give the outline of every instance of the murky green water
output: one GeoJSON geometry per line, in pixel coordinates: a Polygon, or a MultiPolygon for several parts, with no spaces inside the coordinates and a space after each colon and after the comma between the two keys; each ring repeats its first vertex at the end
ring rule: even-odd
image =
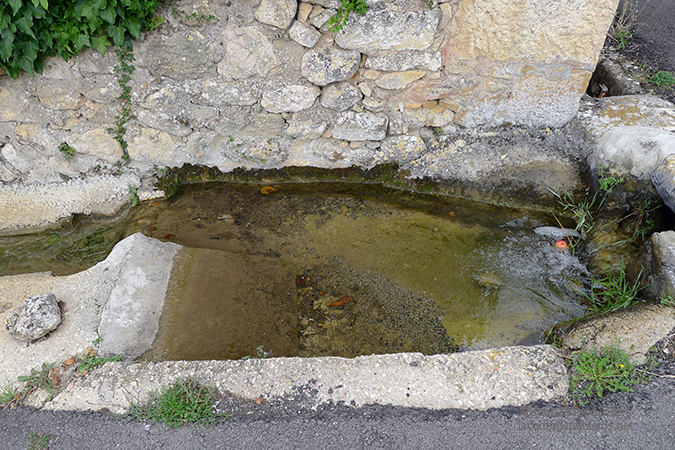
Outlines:
{"type": "MultiPolygon", "coordinates": [[[[247,345],[226,344],[237,350],[216,354],[209,350],[191,358],[170,347],[176,336],[203,325],[181,323],[180,317],[190,316],[189,305],[180,305],[180,314],[166,310],[158,342],[153,359],[206,359],[210,357],[240,357],[263,342],[266,350],[277,350],[276,355],[337,355],[342,356],[399,351],[445,352],[457,346],[470,349],[539,342],[541,332],[556,322],[583,315],[583,309],[576,301],[575,287],[587,271],[569,251],[556,248],[553,239],[535,234],[534,227],[551,224],[552,217],[525,211],[487,206],[473,202],[414,194],[374,186],[327,184],[299,185],[274,185],[277,191],[262,195],[260,186],[223,184],[188,188],[172,200],[144,203],[116,226],[79,222],[73,227],[35,238],[0,238],[0,254],[4,252],[0,269],[5,274],[48,269],[60,274],[81,270],[104,256],[116,241],[137,231],[186,246],[220,250],[246,256],[277,259],[296,267],[297,291],[281,310],[298,318],[283,332],[290,340],[274,349],[275,340],[262,337],[265,332],[253,332],[247,345]]],[[[215,295],[211,303],[200,306],[206,316],[220,300],[215,295]]],[[[192,344],[175,345],[197,355],[198,339],[192,344]]],[[[208,338],[210,348],[227,347],[214,341],[217,331],[208,338]]]]}

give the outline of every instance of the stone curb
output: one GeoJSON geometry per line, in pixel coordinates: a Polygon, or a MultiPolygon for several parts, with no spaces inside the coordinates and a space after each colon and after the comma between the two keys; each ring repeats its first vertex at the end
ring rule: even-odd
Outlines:
{"type": "Polygon", "coordinates": [[[300,404],[302,408],[313,409],[328,403],[342,403],[356,407],[373,404],[436,409],[455,408],[484,410],[509,405],[518,406],[539,400],[549,401],[562,396],[567,392],[568,378],[563,359],[552,346],[541,345],[530,347],[513,347],[427,356],[417,353],[406,353],[362,356],[351,359],[335,357],[303,358],[282,358],[216,361],[173,361],[157,363],[134,362],[130,363],[117,362],[107,363],[84,378],[76,379],[43,408],[50,410],[106,410],[122,414],[133,403],[146,401],[151,393],[182,379],[189,379],[250,400],[261,398],[267,403],[290,401],[300,404]]]}

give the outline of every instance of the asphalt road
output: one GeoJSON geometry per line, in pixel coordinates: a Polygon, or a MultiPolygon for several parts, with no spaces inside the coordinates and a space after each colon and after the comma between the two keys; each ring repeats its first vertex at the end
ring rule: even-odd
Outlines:
{"type": "Polygon", "coordinates": [[[45,434],[51,436],[49,449],[178,449],[182,450],[203,449],[413,449],[516,449],[525,448],[548,449],[669,449],[675,446],[675,360],[670,360],[652,371],[670,377],[655,377],[649,384],[638,386],[634,392],[610,394],[582,408],[576,408],[543,402],[522,407],[507,407],[485,411],[463,410],[431,410],[378,406],[355,408],[335,405],[312,411],[298,409],[289,404],[282,408],[263,409],[250,416],[235,416],[213,427],[185,426],[173,429],[163,424],[149,424],[103,413],[83,412],[49,412],[25,407],[0,411],[0,446],[3,450],[28,449],[30,434],[45,434]]]}

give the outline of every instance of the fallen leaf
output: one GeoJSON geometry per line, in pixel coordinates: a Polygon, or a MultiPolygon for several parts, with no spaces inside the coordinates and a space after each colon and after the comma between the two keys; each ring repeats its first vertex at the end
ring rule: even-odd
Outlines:
{"type": "Polygon", "coordinates": [[[199,229],[203,229],[204,227],[204,225],[200,223],[196,223],[198,224],[195,224],[195,227],[199,229]]]}
{"type": "Polygon", "coordinates": [[[276,191],[276,189],[270,186],[266,186],[260,189],[261,194],[263,194],[267,195],[272,193],[276,191]]]}
{"type": "Polygon", "coordinates": [[[61,363],[61,366],[63,370],[67,369],[67,368],[72,366],[75,362],[75,358],[73,357],[71,357],[61,363]]]}
{"type": "Polygon", "coordinates": [[[350,296],[343,296],[343,297],[336,301],[331,303],[327,303],[327,306],[332,307],[336,307],[343,306],[355,300],[354,299],[354,298],[350,296]]]}
{"type": "Polygon", "coordinates": [[[175,236],[174,234],[168,234],[164,236],[164,239],[167,240],[172,240],[176,237],[175,236]]]}
{"type": "Polygon", "coordinates": [[[60,372],[58,368],[53,368],[49,370],[48,377],[50,381],[51,381],[54,388],[58,388],[59,385],[61,380],[60,372]]]}

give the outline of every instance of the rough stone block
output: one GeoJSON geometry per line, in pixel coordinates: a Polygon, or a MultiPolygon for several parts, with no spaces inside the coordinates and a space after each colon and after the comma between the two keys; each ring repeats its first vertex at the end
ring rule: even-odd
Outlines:
{"type": "Polygon", "coordinates": [[[5,325],[7,331],[14,337],[21,340],[32,341],[41,338],[58,327],[62,320],[59,306],[54,294],[48,293],[27,298],[21,307],[9,313],[5,325]]]}

